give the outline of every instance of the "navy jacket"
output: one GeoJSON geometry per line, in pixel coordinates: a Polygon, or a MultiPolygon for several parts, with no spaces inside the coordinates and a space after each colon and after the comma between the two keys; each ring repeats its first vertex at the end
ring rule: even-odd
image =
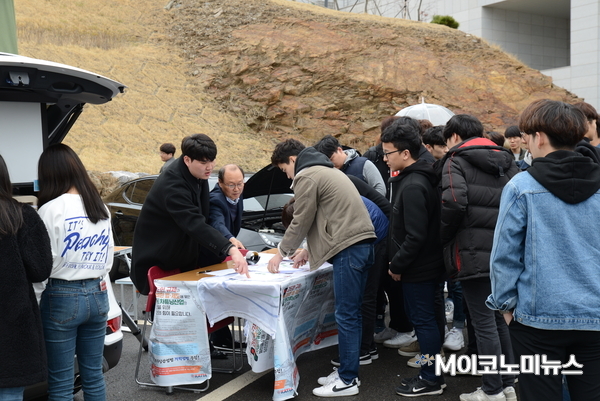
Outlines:
{"type": "Polygon", "coordinates": [[[226,198],[219,185],[216,185],[210,193],[210,200],[209,221],[210,225],[221,232],[228,240],[233,237],[236,237],[240,231],[243,211],[243,199],[241,195],[236,207],[237,207],[236,219],[232,219],[229,203],[226,198]]]}

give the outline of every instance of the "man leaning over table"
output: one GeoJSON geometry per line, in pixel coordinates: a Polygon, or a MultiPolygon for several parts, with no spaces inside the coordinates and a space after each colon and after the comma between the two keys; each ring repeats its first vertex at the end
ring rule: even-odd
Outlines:
{"type": "Polygon", "coordinates": [[[132,255],[131,279],[140,293],[147,295],[149,290],[147,274],[151,266],[158,266],[164,270],[178,269],[183,272],[221,262],[228,255],[232,257],[235,270],[241,274],[247,274],[248,266],[245,258],[236,247],[217,230],[208,224],[209,206],[208,180],[214,167],[217,150],[215,143],[206,134],[196,134],[184,138],[181,145],[182,155],[172,166],[159,175],[149,192],[141,211],[135,228],[132,255]]]}
{"type": "Polygon", "coordinates": [[[356,188],[344,173],[334,168],[330,160],[312,147],[306,147],[296,139],[289,139],[277,144],[270,161],[294,181],[292,186],[295,196],[295,208],[292,221],[278,247],[279,251],[268,263],[269,272],[277,273],[283,257],[293,257],[295,267],[310,261],[311,269],[317,269],[327,260],[333,264],[336,322],[338,326],[338,345],[341,365],[328,376],[319,378],[320,387],[313,389],[313,394],[322,397],[348,396],[358,394],[358,374],[361,339],[361,303],[369,268],[373,262],[373,243],[376,237],[368,212],[356,188]],[[307,250],[295,253],[305,237],[307,241],[307,250]]]}

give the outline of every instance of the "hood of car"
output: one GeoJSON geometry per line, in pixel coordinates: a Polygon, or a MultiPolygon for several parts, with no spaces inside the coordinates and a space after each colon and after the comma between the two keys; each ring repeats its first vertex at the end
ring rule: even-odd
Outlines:
{"type": "Polygon", "coordinates": [[[263,195],[268,195],[292,193],[291,186],[293,181],[286,177],[288,176],[278,168],[270,164],[254,174],[248,179],[244,187],[243,196],[246,199],[263,195]]]}

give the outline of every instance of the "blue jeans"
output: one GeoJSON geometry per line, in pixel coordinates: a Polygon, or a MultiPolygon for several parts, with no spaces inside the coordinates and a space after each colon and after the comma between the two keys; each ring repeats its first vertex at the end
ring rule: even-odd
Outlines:
{"type": "Polygon", "coordinates": [[[76,353],[83,387],[85,401],[105,401],[106,397],[102,365],[105,333],[109,306],[107,291],[100,288],[101,279],[70,281],[50,278],[46,289],[42,295],[40,306],[48,359],[48,383],[49,401],[73,400],[74,366],[74,358],[76,353]]]}
{"type": "Polygon", "coordinates": [[[23,400],[24,390],[25,387],[12,387],[10,388],[0,388],[0,401],[21,401],[23,400]]]}
{"type": "MultiPolygon", "coordinates": [[[[439,353],[442,345],[439,326],[436,317],[436,310],[440,308],[435,305],[436,294],[439,293],[439,282],[429,281],[431,282],[402,282],[403,291],[405,300],[406,312],[413,325],[419,343],[421,355],[433,356],[431,363],[422,363],[420,374],[422,378],[430,381],[437,382],[439,378],[435,374],[435,355],[439,353]]],[[[420,362],[426,362],[423,358],[420,362]]]]}
{"type": "Polygon", "coordinates": [[[372,244],[357,244],[349,247],[336,254],[332,259],[334,278],[335,310],[335,316],[338,327],[338,344],[340,360],[338,371],[340,377],[346,384],[350,384],[358,375],[362,328],[361,304],[369,270],[374,258],[372,244]]]}

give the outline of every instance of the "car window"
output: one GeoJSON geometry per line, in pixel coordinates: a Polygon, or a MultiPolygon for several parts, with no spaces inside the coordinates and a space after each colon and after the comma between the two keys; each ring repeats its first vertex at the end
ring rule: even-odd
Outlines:
{"type": "Polygon", "coordinates": [[[156,180],[153,179],[142,180],[138,181],[131,186],[133,187],[132,194],[128,197],[132,203],[143,204],[147,196],[150,189],[156,180]]]}
{"type": "Polygon", "coordinates": [[[123,195],[125,199],[131,201],[132,194],[135,187],[135,183],[132,183],[128,185],[123,192],[123,195]]]}
{"type": "Polygon", "coordinates": [[[269,197],[267,195],[263,195],[248,199],[244,199],[244,211],[264,211],[268,197],[268,206],[267,206],[269,210],[283,208],[288,201],[295,195],[292,194],[274,194],[269,197]]]}

